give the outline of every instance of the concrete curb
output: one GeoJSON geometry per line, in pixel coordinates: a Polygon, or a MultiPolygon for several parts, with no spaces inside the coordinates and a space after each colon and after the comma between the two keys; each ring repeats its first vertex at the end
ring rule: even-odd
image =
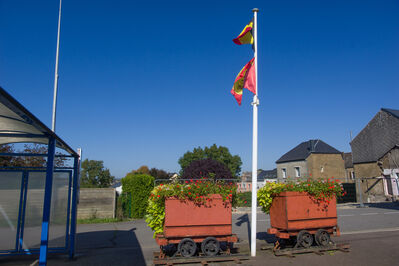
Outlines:
{"type": "MultiPolygon", "coordinates": [[[[358,208],[360,207],[360,203],[343,203],[341,204],[337,204],[337,209],[349,209],[358,208]]],[[[232,213],[235,214],[240,214],[251,213],[251,207],[235,207],[237,208],[233,208],[232,213]]],[[[263,213],[260,207],[257,207],[257,213],[263,213]]],[[[368,207],[366,204],[364,207],[368,207]]]]}

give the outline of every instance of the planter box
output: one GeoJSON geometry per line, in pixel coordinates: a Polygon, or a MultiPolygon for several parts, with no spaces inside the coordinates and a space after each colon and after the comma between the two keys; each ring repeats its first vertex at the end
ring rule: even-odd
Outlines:
{"type": "Polygon", "coordinates": [[[312,231],[321,228],[329,229],[330,232],[335,227],[337,227],[337,220],[336,201],[335,197],[330,200],[329,204],[322,202],[318,203],[308,194],[304,192],[283,192],[273,199],[272,205],[270,211],[270,220],[272,229],[271,232],[278,230],[279,231],[295,231],[304,230],[312,231]]]}
{"type": "Polygon", "coordinates": [[[221,195],[210,195],[211,200],[199,205],[189,200],[185,200],[183,201],[177,198],[167,198],[165,201],[165,219],[163,236],[167,238],[197,237],[216,236],[227,236],[232,235],[232,213],[231,202],[222,200],[221,195]]]}

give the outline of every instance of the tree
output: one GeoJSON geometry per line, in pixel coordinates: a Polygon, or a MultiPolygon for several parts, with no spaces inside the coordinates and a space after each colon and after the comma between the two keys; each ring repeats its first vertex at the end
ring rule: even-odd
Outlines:
{"type": "Polygon", "coordinates": [[[86,159],[81,164],[82,171],[81,172],[81,187],[92,188],[104,188],[110,186],[114,180],[114,176],[111,175],[109,169],[104,168],[103,161],[90,160],[86,159]]]}
{"type": "Polygon", "coordinates": [[[153,168],[152,167],[148,173],[156,179],[163,179],[167,180],[171,178],[172,174],[173,173],[169,173],[161,169],[153,168]]]}
{"type": "Polygon", "coordinates": [[[182,176],[183,179],[198,179],[202,178],[227,179],[233,179],[232,175],[230,171],[224,164],[212,159],[208,158],[207,159],[197,160],[192,162],[189,166],[184,169],[182,176]]]}
{"type": "Polygon", "coordinates": [[[150,170],[149,170],[148,166],[144,165],[140,167],[136,170],[133,170],[129,173],[127,174],[144,174],[148,175],[150,174],[150,170]]]}
{"type": "Polygon", "coordinates": [[[150,175],[156,179],[169,179],[172,175],[172,174],[160,169],[154,168],[149,169],[149,167],[144,165],[135,170],[133,170],[129,173],[127,174],[141,174],[150,175]]]}
{"type": "MultiPolygon", "coordinates": [[[[9,156],[0,156],[0,167],[11,166],[12,166],[13,161],[13,157],[9,156]]],[[[14,153],[14,149],[12,145],[0,145],[0,153],[14,153]]]]}
{"type": "MultiPolygon", "coordinates": [[[[46,167],[47,157],[45,156],[0,156],[0,166],[11,167],[46,167]]],[[[48,150],[47,146],[42,144],[32,143],[34,144],[25,144],[23,151],[16,151],[19,153],[42,154],[47,154],[48,150]]],[[[14,153],[16,152],[13,145],[0,145],[0,153],[14,153]]],[[[55,157],[54,163],[55,167],[64,167],[67,159],[64,157],[55,157]]],[[[56,154],[60,154],[58,151],[56,154]]]]}
{"type": "Polygon", "coordinates": [[[181,167],[181,174],[183,174],[185,168],[189,166],[193,161],[204,159],[212,159],[224,164],[230,171],[234,178],[240,175],[242,162],[240,157],[237,155],[232,156],[227,147],[220,146],[218,147],[215,143],[210,147],[205,147],[203,150],[201,147],[195,148],[192,152],[188,151],[180,158],[178,162],[181,167]]]}

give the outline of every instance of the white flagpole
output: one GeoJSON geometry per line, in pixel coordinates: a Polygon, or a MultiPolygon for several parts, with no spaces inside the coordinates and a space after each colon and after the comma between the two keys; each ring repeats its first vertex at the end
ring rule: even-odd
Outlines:
{"type": "Polygon", "coordinates": [[[253,108],[253,138],[252,161],[252,197],[251,234],[251,256],[254,257],[256,256],[256,236],[257,228],[256,230],[257,220],[257,163],[258,157],[257,159],[258,151],[257,153],[258,139],[258,107],[259,103],[258,96],[258,71],[257,48],[257,13],[260,9],[255,8],[252,10],[254,13],[254,26],[253,30],[254,36],[254,52],[255,64],[256,94],[254,95],[252,104],[253,108]]]}
{"type": "Polygon", "coordinates": [[[53,103],[52,116],[52,131],[55,132],[56,112],[57,99],[58,81],[58,62],[59,54],[60,34],[61,14],[61,12],[62,0],[60,0],[59,9],[58,31],[57,38],[56,60],[55,69],[54,89],[53,103]]]}

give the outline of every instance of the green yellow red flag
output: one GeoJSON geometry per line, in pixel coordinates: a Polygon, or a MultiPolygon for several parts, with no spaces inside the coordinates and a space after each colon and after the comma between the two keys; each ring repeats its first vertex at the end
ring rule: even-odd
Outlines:
{"type": "Polygon", "coordinates": [[[246,44],[253,44],[254,42],[253,33],[252,35],[253,25],[253,18],[244,28],[237,38],[233,39],[233,42],[239,45],[246,44]]]}
{"type": "Polygon", "coordinates": [[[245,88],[256,94],[256,77],[254,63],[254,59],[256,58],[253,58],[243,67],[239,73],[236,78],[232,89],[231,92],[237,101],[240,106],[241,104],[242,96],[243,92],[243,88],[245,88]]]}

